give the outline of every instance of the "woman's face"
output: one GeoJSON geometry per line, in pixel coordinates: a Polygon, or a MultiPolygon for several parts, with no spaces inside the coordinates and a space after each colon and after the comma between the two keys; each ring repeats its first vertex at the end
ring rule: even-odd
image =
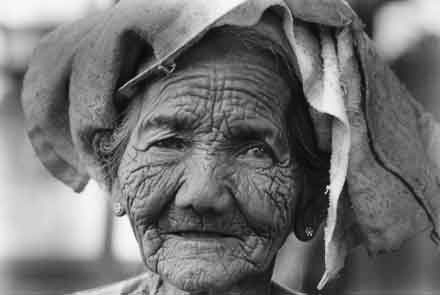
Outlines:
{"type": "Polygon", "coordinates": [[[201,48],[194,62],[170,76],[154,83],[144,93],[140,120],[133,131],[118,170],[118,178],[123,198],[146,265],[151,270],[180,289],[191,291],[226,287],[248,276],[260,273],[268,269],[290,230],[295,202],[301,189],[303,171],[291,153],[288,136],[286,110],[292,98],[290,89],[283,78],[275,70],[274,61],[260,54],[247,52],[246,63],[228,54],[213,53],[201,48]]]}

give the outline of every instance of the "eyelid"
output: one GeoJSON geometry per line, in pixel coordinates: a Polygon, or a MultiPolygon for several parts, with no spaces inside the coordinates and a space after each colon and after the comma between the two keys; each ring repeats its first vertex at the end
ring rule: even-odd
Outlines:
{"type": "Polygon", "coordinates": [[[152,142],[149,146],[149,148],[155,147],[159,148],[177,150],[182,150],[187,148],[189,143],[189,141],[184,138],[180,136],[170,136],[162,138],[161,138],[152,142]]]}
{"type": "Polygon", "coordinates": [[[267,142],[263,141],[254,141],[243,145],[236,154],[241,155],[243,154],[254,148],[262,147],[264,150],[268,151],[268,156],[275,162],[273,163],[278,163],[279,161],[278,157],[274,151],[274,150],[267,142]]]}
{"type": "Polygon", "coordinates": [[[134,148],[139,151],[147,151],[151,146],[153,144],[156,142],[175,136],[175,133],[170,130],[166,130],[162,129],[160,130],[154,130],[150,132],[144,132],[142,136],[139,137],[139,139],[134,148]]]}

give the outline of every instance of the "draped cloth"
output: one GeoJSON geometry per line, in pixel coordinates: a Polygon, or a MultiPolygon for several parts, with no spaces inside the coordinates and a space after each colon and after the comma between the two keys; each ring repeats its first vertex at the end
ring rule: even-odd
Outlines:
{"type": "Polygon", "coordinates": [[[325,231],[325,257],[326,269],[319,289],[339,272],[350,249],[362,242],[371,253],[396,249],[406,240],[421,230],[432,228],[433,238],[437,240],[440,216],[440,206],[438,172],[440,157],[440,128],[436,121],[418,105],[376,53],[373,45],[363,31],[361,22],[344,0],[230,0],[220,1],[186,0],[121,0],[118,4],[101,13],[58,28],[41,41],[32,58],[24,82],[22,101],[29,136],[39,158],[52,174],[79,193],[90,177],[105,185],[104,173],[93,151],[93,140],[97,132],[114,130],[117,126],[119,115],[114,101],[120,96],[128,99],[137,85],[162,69],[166,70],[183,51],[188,50],[209,30],[226,24],[246,27],[258,24],[264,12],[269,9],[280,17],[282,23],[269,34],[283,34],[294,54],[292,62],[297,66],[304,93],[308,102],[320,149],[331,153],[330,180],[327,191],[329,202],[325,231]]]}

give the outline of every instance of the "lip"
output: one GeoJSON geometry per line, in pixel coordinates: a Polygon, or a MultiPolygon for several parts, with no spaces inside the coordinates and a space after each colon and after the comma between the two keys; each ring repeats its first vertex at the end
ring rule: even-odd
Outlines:
{"type": "Polygon", "coordinates": [[[176,236],[185,239],[192,239],[190,240],[197,239],[215,239],[234,238],[238,238],[234,235],[228,234],[227,233],[208,231],[178,231],[174,232],[170,232],[166,234],[176,236]]]}

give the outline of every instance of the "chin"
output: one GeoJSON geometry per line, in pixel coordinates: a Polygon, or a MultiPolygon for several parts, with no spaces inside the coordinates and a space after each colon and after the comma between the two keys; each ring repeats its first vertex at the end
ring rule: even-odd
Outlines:
{"type": "Polygon", "coordinates": [[[239,244],[242,242],[237,239],[194,240],[176,239],[167,239],[158,253],[157,273],[165,280],[179,289],[189,292],[198,292],[210,290],[226,290],[236,283],[247,277],[261,272],[246,256],[239,244]]]}

